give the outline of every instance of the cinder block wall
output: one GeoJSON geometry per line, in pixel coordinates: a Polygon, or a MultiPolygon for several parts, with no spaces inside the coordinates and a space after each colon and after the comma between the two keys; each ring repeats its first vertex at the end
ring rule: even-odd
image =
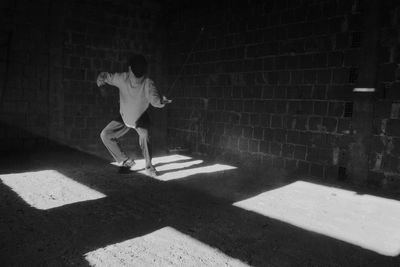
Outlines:
{"type": "MultiPolygon", "coordinates": [[[[168,134],[170,146],[183,146],[195,151],[223,157],[232,161],[251,165],[282,168],[292,173],[328,179],[346,179],[346,166],[352,141],[352,131],[353,89],[358,76],[358,69],[363,60],[360,55],[363,38],[363,15],[364,1],[291,1],[287,0],[251,1],[204,1],[199,4],[182,3],[178,6],[171,6],[168,42],[168,76],[170,85],[176,79],[185,60],[190,55],[171,94],[175,96],[175,105],[170,108],[168,134]],[[199,42],[195,42],[201,31],[199,42]],[[193,54],[189,52],[194,44],[193,54]]],[[[382,39],[380,45],[379,85],[377,94],[375,139],[370,159],[371,176],[380,176],[374,181],[381,185],[387,182],[390,174],[394,182],[399,181],[399,143],[397,139],[400,133],[397,98],[399,87],[399,5],[394,1],[385,1],[382,11],[382,39]]]]}
{"type": "Polygon", "coordinates": [[[48,3],[44,2],[33,5],[26,6],[26,1],[2,1],[0,5],[0,52],[0,146],[1,150],[11,150],[45,144],[49,131],[48,126],[50,118],[49,93],[49,30],[48,24],[49,18],[48,14],[49,8],[48,3]]]}
{"type": "MultiPolygon", "coordinates": [[[[5,44],[1,49],[1,80],[7,80],[7,84],[1,84],[3,99],[1,106],[1,149],[6,150],[36,146],[39,140],[43,146],[50,140],[63,143],[88,152],[106,155],[106,151],[102,144],[99,136],[102,129],[110,120],[118,115],[118,90],[109,86],[106,99],[101,96],[94,80],[101,71],[116,72],[127,71],[126,60],[129,53],[143,53],[149,60],[151,77],[162,90],[164,85],[163,76],[163,58],[164,37],[160,20],[162,13],[160,4],[154,1],[41,1],[29,1],[17,0],[1,2],[2,23],[0,27],[1,42],[5,44]],[[10,33],[12,38],[7,39],[10,33]]],[[[133,131],[121,140],[129,150],[136,147],[137,138],[133,131]]],[[[153,132],[158,140],[164,139],[164,131],[157,130],[153,132]]],[[[159,113],[153,112],[153,119],[160,121],[159,113]]]]}
{"type": "MultiPolygon", "coordinates": [[[[86,151],[95,151],[102,152],[108,155],[99,138],[100,131],[114,118],[119,114],[119,102],[118,89],[108,86],[107,90],[108,94],[105,98],[100,95],[95,80],[100,71],[117,72],[127,71],[126,60],[130,53],[143,53],[149,61],[149,74],[161,91],[163,87],[162,51],[164,44],[162,26],[159,22],[162,14],[160,5],[153,1],[77,1],[68,11],[65,15],[65,37],[63,45],[63,83],[64,93],[62,102],[64,106],[63,114],[64,130],[63,137],[66,143],[86,151]]],[[[133,130],[120,140],[127,151],[137,151],[138,146],[137,135],[133,130]]],[[[162,131],[154,130],[153,139],[162,140],[162,131]]],[[[152,118],[157,121],[153,124],[158,127],[157,112],[152,112],[152,118]]]]}
{"type": "Polygon", "coordinates": [[[374,135],[371,147],[370,168],[372,172],[375,183],[383,185],[385,187],[396,187],[400,191],[399,181],[400,165],[400,116],[399,112],[400,106],[400,3],[397,1],[383,1],[383,5],[381,19],[381,35],[379,57],[378,82],[378,89],[377,100],[375,108],[374,135]]]}
{"type": "MultiPolygon", "coordinates": [[[[161,112],[153,112],[156,128],[153,134],[156,140],[166,140],[167,121],[169,147],[186,147],[192,150],[257,167],[278,167],[300,175],[314,176],[323,179],[346,179],[346,169],[353,140],[352,129],[353,88],[357,79],[359,66],[363,61],[360,55],[363,36],[364,1],[352,0],[297,1],[281,0],[259,1],[203,1],[196,3],[185,1],[50,1],[46,0],[36,1],[1,1],[0,52],[1,101],[0,106],[0,147],[2,151],[45,145],[51,140],[97,154],[107,154],[99,139],[100,130],[118,113],[117,91],[110,88],[108,98],[102,98],[94,81],[100,71],[125,71],[125,58],[129,52],[145,53],[151,66],[150,75],[166,94],[182,68],[181,74],[169,94],[175,101],[168,109],[168,118],[161,112]]],[[[378,91],[375,95],[374,126],[369,159],[371,181],[377,185],[391,187],[398,183],[400,170],[399,75],[400,48],[399,41],[399,3],[387,0],[383,2],[381,12],[381,38],[379,46],[378,91]]],[[[135,148],[136,136],[133,132],[121,141],[129,148],[135,148]]]]}

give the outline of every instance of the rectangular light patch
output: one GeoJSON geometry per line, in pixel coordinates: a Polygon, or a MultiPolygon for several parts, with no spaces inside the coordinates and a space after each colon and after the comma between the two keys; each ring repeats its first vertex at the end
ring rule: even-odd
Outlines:
{"type": "Polygon", "coordinates": [[[45,170],[41,171],[7,174],[0,175],[0,180],[9,187],[23,199],[28,204],[38,209],[45,210],[73,203],[103,198],[107,196],[73,180],[54,170],[45,170]]]}
{"type": "Polygon", "coordinates": [[[239,266],[249,266],[239,260],[228,256],[219,250],[197,240],[170,227],[164,227],[164,228],[143,236],[135,238],[119,243],[114,244],[89,252],[84,255],[90,266],[239,266]]]}
{"type": "Polygon", "coordinates": [[[161,172],[164,171],[168,171],[181,169],[188,168],[193,166],[198,165],[203,163],[203,160],[194,160],[192,161],[182,162],[166,164],[161,166],[157,167],[157,171],[161,172]]]}
{"type": "Polygon", "coordinates": [[[174,180],[184,178],[193,175],[205,173],[211,173],[223,171],[228,170],[236,169],[237,168],[232,166],[219,164],[215,164],[213,165],[207,166],[194,168],[168,172],[164,174],[157,176],[156,179],[164,181],[174,180]]]}
{"type": "Polygon", "coordinates": [[[370,195],[360,195],[354,192],[302,181],[298,181],[286,186],[260,194],[254,197],[234,203],[233,205],[272,218],[294,225],[298,227],[344,241],[387,256],[396,256],[400,254],[400,202],[398,201],[370,195]]]}
{"type": "MultiPolygon", "coordinates": [[[[184,160],[188,160],[192,158],[190,157],[177,154],[173,154],[175,155],[162,156],[158,157],[154,157],[152,160],[153,165],[162,164],[171,163],[184,160]]],[[[135,161],[136,165],[131,168],[131,170],[137,170],[144,169],[145,167],[145,163],[144,159],[135,159],[135,161]]],[[[117,166],[119,166],[120,165],[116,162],[112,162],[111,164],[117,166]]]]}
{"type": "Polygon", "coordinates": [[[375,88],[355,88],[354,87],[353,92],[363,92],[368,93],[375,92],[375,88]]]}

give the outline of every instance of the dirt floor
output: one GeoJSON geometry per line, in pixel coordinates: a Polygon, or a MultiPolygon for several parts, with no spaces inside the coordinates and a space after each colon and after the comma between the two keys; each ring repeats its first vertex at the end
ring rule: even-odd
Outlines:
{"type": "MultiPolygon", "coordinates": [[[[360,241],[360,247],[350,240],[335,238],[317,231],[311,231],[307,226],[269,217],[234,204],[270,191],[276,192],[268,197],[275,208],[286,203],[286,209],[280,210],[281,214],[298,212],[297,217],[312,218],[304,224],[317,224],[320,216],[326,216],[326,209],[320,213],[303,211],[304,206],[310,205],[309,211],[314,211],[320,206],[307,200],[295,201],[300,197],[299,188],[288,203],[281,201],[277,190],[292,183],[293,179],[284,179],[282,174],[276,173],[256,174],[243,169],[227,169],[214,172],[199,168],[219,163],[197,158],[175,158],[174,162],[159,162],[157,166],[165,179],[153,179],[138,172],[118,173],[118,169],[105,160],[64,148],[39,152],[29,152],[3,156],[0,166],[0,266],[257,266],[400,266],[400,241],[394,231],[400,226],[393,228],[385,227],[381,237],[391,255],[375,251],[360,241]],[[195,173],[189,173],[192,168],[197,167],[195,173]]],[[[333,218],[325,217],[323,229],[339,233],[341,228],[334,229],[336,220],[342,228],[345,223],[337,215],[333,218]]],[[[334,203],[337,192],[329,195],[315,195],[325,202],[324,208],[334,203]]],[[[369,217],[362,218],[359,223],[361,229],[368,227],[369,217]]],[[[381,218],[381,222],[397,220],[398,216],[394,218],[381,218]]],[[[341,203],[340,209],[346,210],[346,202],[341,203]]],[[[362,217],[371,214],[361,210],[362,217]]],[[[391,205],[398,205],[392,196],[391,205]]]]}

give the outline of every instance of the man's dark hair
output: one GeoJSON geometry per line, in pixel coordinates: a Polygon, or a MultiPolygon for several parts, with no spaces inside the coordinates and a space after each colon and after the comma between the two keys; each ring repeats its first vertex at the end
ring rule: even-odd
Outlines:
{"type": "Polygon", "coordinates": [[[129,57],[128,62],[128,66],[130,66],[134,75],[138,78],[142,77],[143,76],[147,73],[147,62],[144,56],[140,54],[136,54],[129,57]]]}

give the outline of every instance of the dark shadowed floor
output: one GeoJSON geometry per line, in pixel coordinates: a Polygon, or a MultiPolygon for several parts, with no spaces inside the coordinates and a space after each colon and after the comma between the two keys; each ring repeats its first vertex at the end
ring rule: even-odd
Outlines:
{"type": "Polygon", "coordinates": [[[397,227],[382,224],[398,220],[398,201],[394,199],[387,203],[383,196],[377,200],[380,206],[394,211],[370,211],[370,202],[364,208],[361,201],[375,201],[373,197],[356,199],[360,194],[352,194],[309,182],[296,183],[296,179],[284,179],[283,175],[276,172],[257,174],[241,169],[209,170],[203,174],[189,173],[194,168],[201,173],[203,167],[219,164],[195,157],[178,159],[174,162],[160,162],[158,166],[164,178],[156,179],[134,172],[118,175],[116,167],[101,159],[68,149],[62,149],[3,156],[0,165],[0,261],[3,266],[229,266],[400,266],[400,241],[397,227]],[[247,200],[259,195],[261,199],[250,202],[259,208],[269,210],[271,216],[252,211],[252,207],[243,208],[247,200]],[[369,225],[371,216],[382,216],[375,225],[369,225]],[[342,205],[335,211],[330,211],[333,202],[342,205]],[[351,208],[350,203],[355,199],[359,208],[351,208]],[[313,191],[308,194],[303,191],[309,184],[313,191]],[[369,228],[384,232],[368,234],[369,228]],[[343,193],[344,200],[334,199],[343,193]],[[349,225],[355,229],[342,229],[349,225]],[[357,231],[365,235],[358,238],[357,231]]]}

